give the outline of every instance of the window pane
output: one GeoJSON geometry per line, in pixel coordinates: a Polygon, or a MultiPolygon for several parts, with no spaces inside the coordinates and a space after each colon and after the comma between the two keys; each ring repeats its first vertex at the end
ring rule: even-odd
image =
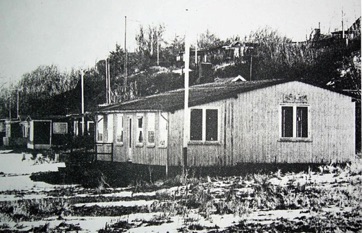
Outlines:
{"type": "Polygon", "coordinates": [[[218,110],[206,110],[206,141],[217,141],[218,139],[218,110]]]}
{"type": "Polygon", "coordinates": [[[77,136],[79,135],[79,128],[78,130],[79,126],[78,128],[79,124],[78,126],[79,122],[78,121],[74,121],[74,135],[77,136]]]}
{"type": "Polygon", "coordinates": [[[87,125],[88,129],[87,127],[88,133],[88,135],[94,135],[95,125],[93,121],[88,121],[87,125]]]}
{"type": "Polygon", "coordinates": [[[155,113],[148,113],[147,118],[147,138],[148,144],[154,144],[155,142],[155,113]]]}
{"type": "Polygon", "coordinates": [[[155,132],[153,131],[148,131],[148,143],[151,144],[155,143],[155,132]]]}
{"type": "Polygon", "coordinates": [[[297,137],[308,137],[308,108],[306,107],[297,107],[297,137]]]}
{"type": "Polygon", "coordinates": [[[282,137],[293,137],[293,107],[282,107],[282,137]]]}
{"type": "Polygon", "coordinates": [[[143,143],[143,137],[144,139],[143,132],[143,117],[138,117],[138,129],[137,142],[139,143],[143,143]]]}
{"type": "Polygon", "coordinates": [[[102,140],[103,142],[103,126],[104,122],[103,120],[103,116],[100,116],[99,114],[97,121],[97,141],[101,142],[102,140]]]}
{"type": "Polygon", "coordinates": [[[202,109],[192,109],[191,112],[190,132],[190,139],[193,140],[202,140],[202,109]]]}
{"type": "Polygon", "coordinates": [[[113,116],[114,115],[110,114],[107,117],[107,124],[108,142],[113,142],[113,116]]]}
{"type": "Polygon", "coordinates": [[[143,142],[143,131],[139,131],[138,138],[138,142],[141,143],[143,142]]]}
{"type": "Polygon", "coordinates": [[[67,123],[63,122],[54,122],[53,125],[53,134],[67,134],[67,123]]]}
{"type": "Polygon", "coordinates": [[[122,143],[123,141],[123,131],[119,131],[121,132],[118,132],[116,139],[117,143],[122,143]]]}
{"type": "Polygon", "coordinates": [[[119,114],[117,114],[117,121],[116,138],[116,142],[119,143],[123,143],[123,115],[119,114]]]}
{"type": "Polygon", "coordinates": [[[167,147],[168,139],[168,132],[167,117],[166,119],[167,115],[166,113],[160,113],[159,116],[159,146],[162,147],[167,147]]]}

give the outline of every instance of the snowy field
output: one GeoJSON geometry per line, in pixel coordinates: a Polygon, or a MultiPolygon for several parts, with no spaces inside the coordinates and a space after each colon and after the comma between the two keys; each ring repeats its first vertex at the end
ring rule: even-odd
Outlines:
{"type": "Polygon", "coordinates": [[[361,204],[362,184],[362,164],[359,160],[344,168],[337,166],[323,166],[317,171],[308,171],[297,173],[285,173],[281,171],[271,174],[252,174],[247,176],[192,178],[187,173],[171,179],[150,184],[143,183],[125,188],[104,188],[86,189],[76,185],[52,185],[41,182],[35,182],[30,179],[30,174],[36,172],[57,171],[59,167],[65,167],[64,163],[55,163],[44,158],[32,159],[30,154],[15,154],[10,151],[0,151],[0,232],[153,232],[296,232],[362,232],[362,208],[361,204]]]}

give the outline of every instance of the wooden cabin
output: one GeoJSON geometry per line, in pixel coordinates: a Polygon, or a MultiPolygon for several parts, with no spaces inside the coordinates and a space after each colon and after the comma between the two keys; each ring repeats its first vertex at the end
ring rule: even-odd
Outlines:
{"type": "Polygon", "coordinates": [[[19,119],[6,119],[4,123],[5,127],[5,135],[3,138],[3,144],[4,146],[17,147],[26,147],[26,137],[24,137],[23,130],[22,121],[19,119]]]}
{"type": "Polygon", "coordinates": [[[101,108],[96,114],[96,127],[97,161],[131,162],[136,164],[151,165],[159,165],[168,167],[185,165],[198,167],[219,166],[232,166],[242,163],[326,163],[332,161],[345,162],[351,160],[355,154],[355,105],[352,96],[312,85],[300,81],[284,80],[266,80],[262,81],[218,83],[212,83],[194,86],[190,87],[189,108],[189,124],[186,131],[183,130],[184,114],[184,89],[159,94],[131,101],[106,106],[101,108]],[[187,154],[183,154],[183,133],[187,133],[187,154]]]}
{"type": "MultiPolygon", "coordinates": [[[[38,150],[54,148],[55,149],[70,149],[77,146],[77,145],[83,136],[82,129],[82,121],[80,116],[75,114],[67,116],[51,116],[43,118],[34,119],[28,118],[29,131],[27,147],[30,149],[40,149],[38,150]]],[[[87,116],[85,119],[84,135],[92,141],[88,143],[93,145],[94,139],[94,122],[87,116]]]]}
{"type": "Polygon", "coordinates": [[[40,150],[46,150],[51,148],[62,147],[68,143],[70,138],[68,118],[61,116],[54,117],[34,119],[28,118],[29,130],[27,148],[31,149],[40,150]]]}
{"type": "Polygon", "coordinates": [[[3,146],[4,144],[3,139],[6,135],[6,130],[5,121],[7,120],[3,119],[0,119],[0,146],[3,146]]]}
{"type": "Polygon", "coordinates": [[[28,144],[27,142],[27,147],[30,149],[49,149],[51,148],[52,140],[52,121],[50,120],[30,120],[29,124],[30,126],[28,144]]]}

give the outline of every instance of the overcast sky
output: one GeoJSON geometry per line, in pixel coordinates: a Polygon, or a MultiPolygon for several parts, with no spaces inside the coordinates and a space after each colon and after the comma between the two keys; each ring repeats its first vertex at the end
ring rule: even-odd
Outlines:
{"type": "Polygon", "coordinates": [[[70,71],[72,67],[77,69],[92,67],[96,61],[106,58],[110,51],[114,50],[116,43],[124,46],[125,16],[127,16],[127,46],[129,50],[133,50],[135,46],[135,36],[140,26],[164,24],[166,28],[166,39],[171,40],[176,35],[183,35],[187,27],[190,37],[195,37],[208,29],[222,39],[237,35],[243,37],[263,27],[268,26],[279,31],[282,36],[286,36],[296,41],[302,41],[320,21],[322,33],[327,33],[337,29],[341,31],[342,9],[344,13],[344,22],[346,26],[351,25],[361,14],[361,0],[223,0],[55,0],[0,0],[0,88],[2,83],[18,81],[24,73],[33,71],[40,65],[56,65],[63,71],[70,71]]]}

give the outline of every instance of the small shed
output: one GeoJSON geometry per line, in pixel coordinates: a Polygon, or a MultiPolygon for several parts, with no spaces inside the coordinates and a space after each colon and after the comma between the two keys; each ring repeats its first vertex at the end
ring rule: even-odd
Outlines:
{"type": "Polygon", "coordinates": [[[229,167],[242,163],[326,163],[332,161],[346,162],[352,159],[355,154],[355,105],[352,96],[299,81],[289,80],[264,80],[260,81],[216,83],[203,84],[190,87],[189,108],[189,125],[184,131],[183,127],[184,115],[184,89],[171,91],[135,100],[106,106],[101,108],[96,114],[96,123],[97,159],[101,161],[130,162],[137,164],[167,166],[194,166],[198,167],[219,166],[229,167]],[[186,132],[187,138],[187,157],[183,157],[183,136],[186,132]]]}
{"type": "Polygon", "coordinates": [[[51,116],[51,117],[35,119],[28,118],[29,130],[28,140],[27,147],[30,149],[49,149],[53,147],[62,147],[69,142],[69,127],[68,118],[61,116],[51,116]]]}
{"type": "Polygon", "coordinates": [[[3,139],[6,135],[6,132],[5,119],[0,119],[0,146],[3,146],[4,142],[3,143],[3,139]]]}
{"type": "Polygon", "coordinates": [[[51,148],[52,138],[52,121],[50,120],[30,120],[29,124],[30,126],[29,138],[28,140],[27,147],[30,149],[49,149],[51,148]]]}
{"type": "Polygon", "coordinates": [[[26,138],[23,134],[23,130],[21,122],[23,122],[19,119],[7,119],[4,121],[5,129],[5,135],[3,138],[3,145],[13,147],[26,147],[26,138]]]}

